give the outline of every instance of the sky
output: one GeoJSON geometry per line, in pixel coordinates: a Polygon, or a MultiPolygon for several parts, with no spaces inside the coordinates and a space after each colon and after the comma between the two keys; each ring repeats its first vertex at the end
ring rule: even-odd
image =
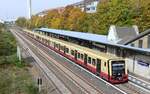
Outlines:
{"type": "MultiPolygon", "coordinates": [[[[0,19],[5,20],[12,20],[17,18],[18,17],[27,17],[28,15],[28,10],[27,5],[28,7],[27,2],[29,1],[25,0],[0,0],[0,19]]],[[[68,5],[69,4],[76,3],[74,2],[83,1],[81,0],[32,0],[32,14],[35,14],[42,11],[42,10],[54,8],[68,5]]]]}

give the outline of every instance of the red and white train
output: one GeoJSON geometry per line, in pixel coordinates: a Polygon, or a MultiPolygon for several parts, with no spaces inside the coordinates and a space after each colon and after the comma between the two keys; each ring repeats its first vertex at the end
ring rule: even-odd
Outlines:
{"type": "MultiPolygon", "coordinates": [[[[58,53],[69,59],[87,69],[93,73],[106,80],[113,84],[116,83],[123,83],[128,81],[127,65],[126,64],[125,59],[109,54],[104,53],[84,46],[78,43],[72,42],[70,42],[75,40],[68,41],[70,36],[69,37],[63,34],[69,32],[67,31],[62,31],[57,30],[57,34],[55,34],[55,30],[54,29],[50,29],[44,30],[38,29],[33,31],[24,30],[26,34],[27,34],[31,37],[58,53]]],[[[79,41],[81,40],[79,39],[78,39],[79,41]]]]}

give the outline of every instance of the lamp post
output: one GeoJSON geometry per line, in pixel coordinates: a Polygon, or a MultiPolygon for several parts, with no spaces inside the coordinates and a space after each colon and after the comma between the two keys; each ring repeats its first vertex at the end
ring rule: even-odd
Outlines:
{"type": "Polygon", "coordinates": [[[32,1],[31,0],[27,0],[28,10],[28,19],[31,19],[32,13],[32,1]]]}

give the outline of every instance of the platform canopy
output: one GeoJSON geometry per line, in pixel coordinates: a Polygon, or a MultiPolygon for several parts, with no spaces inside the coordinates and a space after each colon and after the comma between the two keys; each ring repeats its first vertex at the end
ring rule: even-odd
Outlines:
{"type": "Polygon", "coordinates": [[[106,45],[114,46],[119,47],[124,49],[128,49],[136,51],[144,52],[148,53],[146,52],[150,53],[150,49],[146,49],[142,48],[132,47],[129,45],[116,44],[109,41],[108,40],[106,35],[100,35],[88,33],[79,32],[73,31],[61,30],[55,29],[41,28],[40,29],[36,29],[33,31],[37,32],[35,31],[47,32],[56,34],[64,36],[73,37],[74,38],[81,39],[94,42],[100,43],[106,45]]]}

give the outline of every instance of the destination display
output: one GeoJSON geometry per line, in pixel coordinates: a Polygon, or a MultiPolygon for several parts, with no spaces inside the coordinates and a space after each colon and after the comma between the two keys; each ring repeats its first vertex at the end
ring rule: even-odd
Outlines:
{"type": "Polygon", "coordinates": [[[149,67],[149,63],[145,62],[141,60],[138,60],[137,63],[142,66],[149,67]]]}

